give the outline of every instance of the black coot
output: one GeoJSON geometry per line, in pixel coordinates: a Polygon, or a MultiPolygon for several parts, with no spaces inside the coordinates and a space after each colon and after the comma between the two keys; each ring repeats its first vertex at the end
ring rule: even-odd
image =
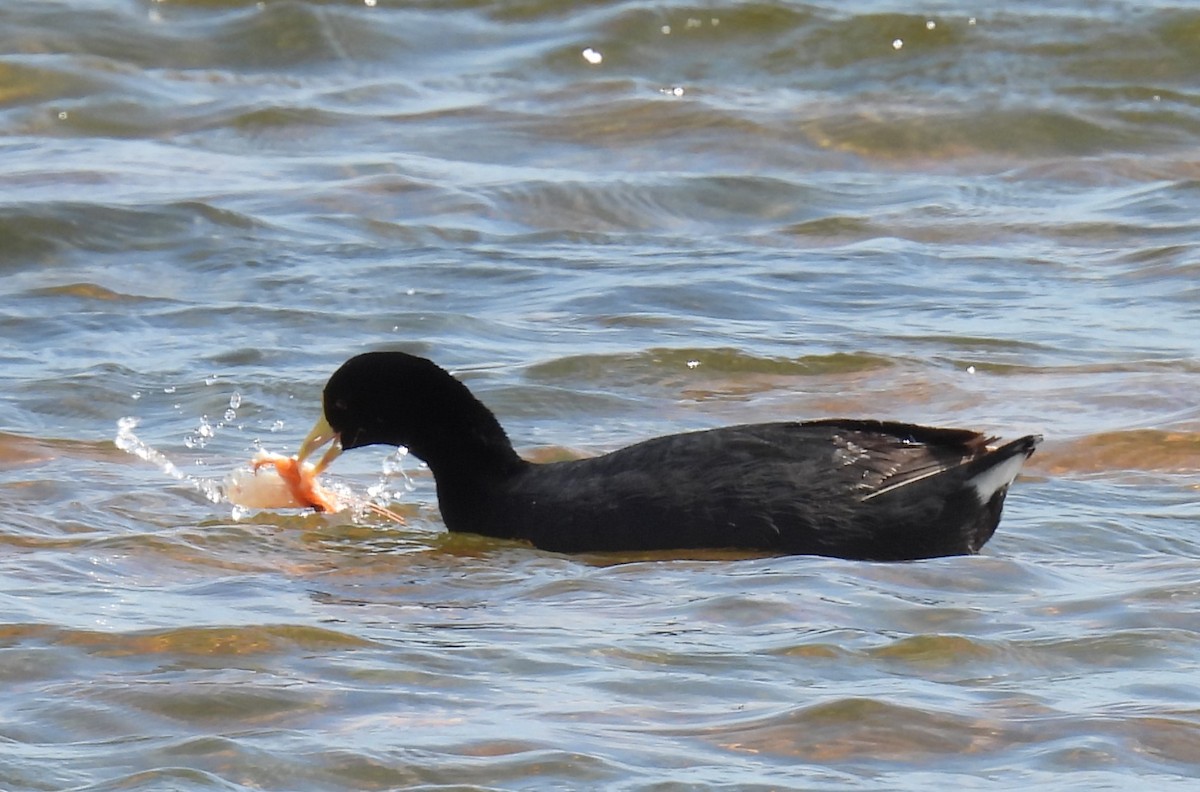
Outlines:
{"type": "Polygon", "coordinates": [[[497,419],[461,382],[429,360],[399,352],[370,352],[350,359],[330,378],[323,393],[324,415],[300,449],[301,459],[331,440],[336,442],[319,464],[322,469],[341,451],[373,444],[402,446],[427,463],[435,479],[441,512],[449,530],[531,541],[537,547],[559,552],[735,548],[873,560],[903,560],[975,553],[990,539],[998,523],[1008,487],[1042,438],[1033,434],[990,449],[991,438],[976,432],[870,420],[837,419],[743,425],[658,437],[594,458],[537,465],[518,456],[497,419]]]}

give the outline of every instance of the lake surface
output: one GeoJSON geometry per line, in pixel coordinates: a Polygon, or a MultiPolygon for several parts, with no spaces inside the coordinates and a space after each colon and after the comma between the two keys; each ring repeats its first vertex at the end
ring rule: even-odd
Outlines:
{"type": "Polygon", "coordinates": [[[1200,9],[1190,2],[838,3],[274,2],[235,0],[45,0],[0,4],[0,790],[772,789],[819,790],[1197,789],[1200,763],[1200,9]],[[386,347],[427,355],[458,373],[496,412],[523,453],[541,458],[600,452],[658,434],[751,421],[862,415],[1048,437],[1010,493],[1001,529],[980,556],[891,565],[726,553],[571,557],[444,531],[428,471],[375,447],[344,455],[332,478],[408,518],[236,510],[219,499],[219,481],[261,447],[290,454],[316,417],[323,380],[352,353],[386,347]]]}

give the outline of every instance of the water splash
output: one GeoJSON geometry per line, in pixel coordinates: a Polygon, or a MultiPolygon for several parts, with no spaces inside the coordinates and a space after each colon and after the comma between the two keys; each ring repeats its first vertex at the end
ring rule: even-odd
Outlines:
{"type": "Polygon", "coordinates": [[[215,504],[225,501],[224,491],[219,482],[185,473],[167,457],[141,440],[134,432],[140,421],[136,417],[127,416],[119,419],[117,423],[117,434],[113,442],[118,448],[156,466],[164,473],[170,477],[191,487],[215,504]]]}
{"type": "MultiPolygon", "coordinates": [[[[230,505],[232,518],[237,522],[251,516],[257,509],[232,502],[230,488],[239,476],[251,475],[249,460],[216,478],[212,478],[186,473],[166,455],[142,440],[135,432],[140,420],[132,415],[117,420],[117,432],[114,442],[119,449],[153,465],[169,477],[200,493],[211,502],[230,505]]],[[[400,448],[384,460],[379,480],[363,493],[357,493],[346,483],[325,481],[323,485],[342,506],[342,511],[357,519],[372,513],[403,523],[403,518],[386,508],[385,503],[399,500],[416,486],[402,465],[409,451],[400,448]],[[396,488],[397,478],[401,481],[396,488]]],[[[217,435],[217,430],[227,427],[226,421],[213,425],[202,415],[197,429],[185,436],[184,445],[191,450],[204,449],[217,435]]],[[[229,413],[241,405],[241,396],[235,392],[231,397],[229,413]]],[[[261,439],[255,438],[252,444],[257,452],[263,450],[261,439]]],[[[207,467],[208,461],[195,459],[196,466],[207,467]]],[[[282,421],[277,421],[271,431],[282,428],[282,421]]]]}
{"type": "Polygon", "coordinates": [[[381,472],[379,480],[367,489],[367,495],[373,501],[400,500],[405,495],[415,490],[415,483],[403,466],[409,452],[407,447],[399,446],[394,453],[384,458],[381,465],[381,472]],[[392,489],[396,478],[400,478],[400,490],[392,489]]]}

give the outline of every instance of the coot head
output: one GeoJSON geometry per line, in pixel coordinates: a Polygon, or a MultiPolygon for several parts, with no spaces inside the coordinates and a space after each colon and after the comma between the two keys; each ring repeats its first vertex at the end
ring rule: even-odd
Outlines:
{"type": "Polygon", "coordinates": [[[375,444],[407,447],[411,453],[428,463],[436,475],[439,468],[450,471],[494,464],[508,464],[518,458],[503,430],[490,411],[472,395],[465,385],[428,359],[397,351],[366,352],[347,361],[329,379],[323,392],[323,415],[298,452],[301,460],[331,440],[335,444],[317,465],[321,470],[342,451],[375,444]]]}

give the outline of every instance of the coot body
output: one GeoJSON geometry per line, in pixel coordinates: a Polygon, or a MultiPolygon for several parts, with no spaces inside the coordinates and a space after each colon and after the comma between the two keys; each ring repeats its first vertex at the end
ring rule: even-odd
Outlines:
{"type": "Polygon", "coordinates": [[[522,460],[493,414],[457,379],[428,360],[400,352],[370,352],[350,359],[330,378],[323,395],[324,415],[301,447],[301,459],[329,441],[336,443],[319,465],[324,468],[340,451],[375,444],[402,446],[427,463],[435,479],[443,518],[449,530],[526,540],[542,549],[564,552],[735,548],[869,560],[893,561],[975,553],[991,538],[999,521],[1008,487],[1041,438],[1032,434],[992,449],[991,438],[977,432],[882,421],[844,419],[740,425],[659,437],[592,458],[544,464],[522,460]]]}

